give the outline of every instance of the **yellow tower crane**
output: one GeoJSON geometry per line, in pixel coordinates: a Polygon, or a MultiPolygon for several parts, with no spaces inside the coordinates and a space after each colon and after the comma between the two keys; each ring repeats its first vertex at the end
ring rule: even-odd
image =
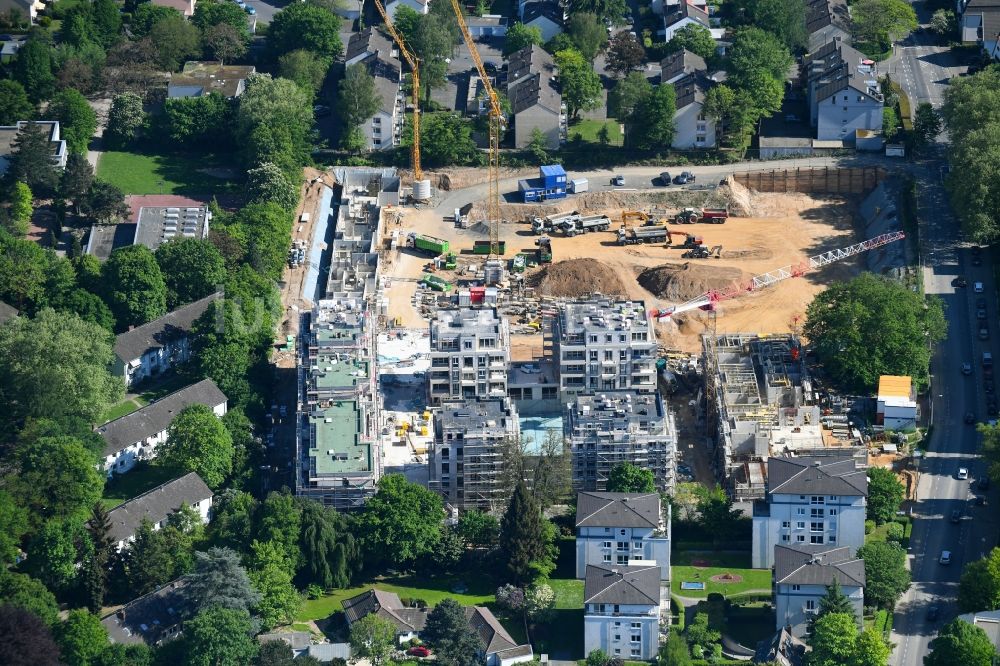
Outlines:
{"type": "Polygon", "coordinates": [[[414,174],[413,195],[414,199],[421,200],[430,198],[430,182],[424,180],[421,166],[420,145],[420,93],[419,60],[408,48],[403,37],[396,29],[388,13],[380,0],[374,0],[375,5],[398,48],[400,53],[409,65],[412,73],[412,107],[413,105],[411,160],[414,174]]]}
{"type": "Polygon", "coordinates": [[[499,259],[500,194],[499,189],[499,145],[505,121],[499,98],[493,87],[464,18],[462,8],[458,0],[450,0],[464,39],[482,81],[489,103],[489,194],[487,202],[487,220],[490,238],[490,247],[489,260],[499,259]]]}

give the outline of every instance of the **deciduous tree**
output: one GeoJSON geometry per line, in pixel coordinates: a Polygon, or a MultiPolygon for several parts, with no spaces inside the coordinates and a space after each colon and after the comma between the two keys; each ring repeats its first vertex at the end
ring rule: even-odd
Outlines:
{"type": "Polygon", "coordinates": [[[491,549],[496,545],[499,535],[499,522],[493,515],[477,510],[465,511],[460,515],[457,527],[458,533],[466,544],[473,548],[491,549]]]}
{"type": "Polygon", "coordinates": [[[197,28],[178,13],[165,16],[152,25],[149,35],[150,40],[155,50],[156,63],[163,69],[172,72],[178,70],[186,60],[199,54],[201,37],[197,28]]]}
{"type": "Polygon", "coordinates": [[[623,462],[614,466],[610,472],[607,484],[607,492],[636,493],[650,493],[655,492],[655,485],[653,473],[648,469],[640,467],[628,462],[623,462]]]}
{"type": "Polygon", "coordinates": [[[79,153],[86,153],[91,139],[97,127],[97,121],[96,114],[87,101],[79,91],[70,88],[57,93],[51,100],[46,117],[60,122],[60,134],[67,142],[67,146],[71,151],[79,153]]]}
{"type": "Polygon", "coordinates": [[[478,158],[478,151],[471,137],[472,127],[469,122],[455,114],[449,113],[434,113],[423,116],[421,131],[421,149],[425,164],[429,166],[439,166],[465,164],[478,158]]]}
{"type": "Polygon", "coordinates": [[[30,223],[33,210],[33,195],[27,184],[20,182],[16,182],[11,186],[10,198],[10,206],[3,217],[3,224],[12,235],[19,237],[25,237],[30,227],[30,223]]]}
{"type": "Polygon", "coordinates": [[[868,470],[868,487],[867,518],[874,521],[878,524],[883,524],[892,519],[905,496],[905,488],[896,475],[892,470],[878,467],[874,467],[868,470]]]}
{"type": "MultiPolygon", "coordinates": [[[[8,607],[16,607],[29,611],[40,619],[48,626],[55,625],[59,620],[59,608],[57,600],[53,594],[43,583],[28,575],[14,572],[4,569],[0,574],[0,605],[8,607]]],[[[4,663],[0,658],[0,663],[4,663]]]]}
{"type": "Polygon", "coordinates": [[[943,125],[941,116],[933,107],[930,103],[923,102],[918,105],[914,115],[913,126],[913,136],[914,147],[920,149],[932,143],[940,133],[943,125]]]}
{"type": "Polygon", "coordinates": [[[62,658],[68,666],[89,666],[96,663],[98,659],[109,644],[107,631],[96,616],[85,610],[72,610],[65,621],[56,626],[56,640],[60,648],[62,658]]]}
{"type": "Polygon", "coordinates": [[[133,245],[114,250],[103,267],[102,274],[105,299],[117,319],[119,332],[126,330],[131,326],[139,326],[162,316],[167,313],[166,304],[167,291],[162,273],[152,251],[141,245],[133,245]]]}
{"type": "Polygon", "coordinates": [[[853,615],[835,613],[831,613],[817,620],[811,640],[812,651],[808,657],[808,666],[842,666],[853,663],[856,652],[856,644],[858,636],[857,621],[853,615]]]}
{"type": "Polygon", "coordinates": [[[355,128],[365,122],[382,106],[375,87],[374,79],[365,66],[356,64],[346,68],[345,74],[339,85],[339,101],[338,108],[344,121],[348,127],[355,128]]]}
{"type": "Polygon", "coordinates": [[[673,52],[686,49],[706,60],[713,59],[716,53],[717,45],[708,28],[698,24],[688,24],[676,31],[667,45],[668,52],[673,52]]]}
{"type": "Polygon", "coordinates": [[[0,124],[7,126],[13,125],[18,121],[31,119],[34,115],[35,108],[29,99],[22,84],[15,80],[0,80],[0,124]]]}
{"type": "Polygon", "coordinates": [[[203,145],[208,142],[215,146],[220,142],[224,145],[228,144],[231,133],[232,106],[218,91],[213,91],[208,94],[196,97],[173,98],[166,100],[164,107],[164,115],[161,122],[165,127],[165,132],[172,142],[193,147],[203,145]]]}
{"type": "Polygon", "coordinates": [[[161,446],[156,460],[157,464],[176,470],[180,473],[195,472],[212,488],[218,488],[232,470],[233,448],[231,436],[220,420],[208,406],[198,404],[188,406],[181,411],[169,426],[167,440],[161,446]]]}
{"type": "Polygon", "coordinates": [[[92,7],[93,23],[96,41],[105,48],[109,47],[118,39],[122,24],[121,11],[117,3],[113,0],[94,0],[92,7]]]}
{"type": "Polygon", "coordinates": [[[856,41],[869,44],[886,51],[893,42],[904,38],[919,27],[915,11],[912,6],[904,0],[859,0],[850,7],[856,41]]]}
{"type": "Polygon", "coordinates": [[[165,281],[167,292],[167,308],[171,310],[214,293],[224,282],[226,275],[224,261],[218,250],[206,240],[186,238],[159,245],[155,253],[155,257],[165,281]]]}
{"type": "Polygon", "coordinates": [[[864,593],[866,599],[882,608],[891,609],[899,598],[909,587],[911,580],[909,571],[905,568],[906,553],[898,543],[872,542],[864,545],[858,551],[858,556],[864,560],[866,579],[864,593]]]}
{"type": "Polygon", "coordinates": [[[275,203],[290,212],[294,210],[299,200],[299,190],[297,185],[290,182],[278,166],[269,162],[263,162],[258,167],[247,172],[246,195],[248,201],[256,203],[275,203]]]}
{"type": "MultiPolygon", "coordinates": [[[[213,58],[223,63],[240,58],[247,53],[247,46],[245,36],[237,29],[230,25],[222,23],[208,28],[203,32],[203,39],[207,53],[213,58]]],[[[229,3],[218,3],[224,6],[236,6],[229,3]]]]}
{"type": "Polygon", "coordinates": [[[331,60],[339,57],[343,51],[343,45],[339,36],[340,26],[339,19],[332,13],[320,7],[305,3],[293,3],[275,14],[268,28],[267,41],[267,49],[275,61],[282,55],[296,49],[303,48],[331,60]]]}
{"type": "Polygon", "coordinates": [[[608,101],[609,114],[621,122],[626,122],[641,99],[652,92],[652,87],[642,72],[630,72],[623,79],[619,80],[609,94],[608,101]]]}
{"type": "Polygon", "coordinates": [[[4,638],[0,643],[0,662],[10,666],[63,666],[64,662],[60,661],[60,651],[53,638],[49,629],[37,616],[25,609],[8,605],[0,605],[0,633],[4,638]]]}
{"type": "Polygon", "coordinates": [[[375,614],[370,614],[351,625],[349,641],[354,654],[366,658],[375,666],[382,666],[391,655],[396,643],[396,628],[393,623],[375,614]]]}
{"type": "Polygon", "coordinates": [[[301,498],[298,502],[301,509],[301,528],[299,544],[304,564],[299,568],[299,575],[303,582],[316,584],[325,589],[347,587],[350,583],[351,577],[358,567],[359,557],[357,545],[343,515],[312,500],[301,498]]]}
{"type": "Polygon", "coordinates": [[[22,45],[14,62],[14,79],[21,83],[29,99],[36,104],[41,101],[50,97],[54,90],[55,78],[53,73],[51,45],[37,31],[22,45]]]}
{"type": "Polygon", "coordinates": [[[417,484],[410,482],[401,474],[388,474],[378,482],[378,491],[366,505],[360,519],[366,558],[374,562],[393,562],[402,566],[412,565],[422,555],[432,552],[436,545],[440,535],[439,527],[443,516],[443,504],[440,496],[417,484]]]}
{"type": "Polygon", "coordinates": [[[519,22],[517,22],[509,28],[505,37],[503,49],[503,54],[506,56],[532,45],[541,45],[543,42],[541,31],[537,26],[527,26],[519,22]]]}
{"type": "Polygon", "coordinates": [[[236,30],[242,39],[249,42],[250,36],[248,29],[246,12],[233,2],[203,2],[196,5],[195,12],[190,21],[205,34],[212,28],[221,25],[225,25],[236,30]]]}
{"type": "Polygon", "coordinates": [[[994,548],[986,557],[969,563],[965,566],[960,579],[957,598],[959,609],[964,612],[976,612],[1000,609],[1000,549],[994,548]]]}
{"type": "Polygon", "coordinates": [[[620,31],[610,40],[606,60],[606,68],[620,75],[624,75],[633,70],[641,69],[646,59],[646,52],[637,37],[628,32],[620,31]]]}
{"type": "MultiPolygon", "coordinates": [[[[281,77],[292,80],[312,95],[316,95],[321,88],[329,70],[331,62],[329,58],[306,49],[296,49],[281,56],[278,61],[279,72],[281,77]]],[[[367,74],[367,68],[360,66],[364,70],[367,74]]]]}
{"type": "MultiPolygon", "coordinates": [[[[17,499],[31,512],[33,525],[38,525],[41,520],[62,519],[82,519],[99,498],[103,489],[103,477],[97,472],[95,457],[78,438],[67,436],[50,437],[42,436],[22,443],[17,450],[18,475],[11,485],[17,499]]],[[[102,330],[100,335],[105,336],[106,332],[102,330]]]]}
{"type": "MultiPolygon", "coordinates": [[[[588,62],[592,62],[596,56],[608,43],[608,33],[605,25],[595,14],[584,12],[571,14],[567,26],[567,31],[574,46],[588,62]]],[[[539,44],[541,41],[541,35],[539,30],[539,44]]]]}
{"type": "Polygon", "coordinates": [[[67,157],[67,164],[62,174],[60,186],[60,195],[72,202],[78,215],[85,204],[87,195],[94,180],[94,170],[84,155],[79,153],[73,153],[67,157]]]}
{"type": "Polygon", "coordinates": [[[184,623],[181,650],[184,655],[184,663],[193,666],[218,666],[224,664],[248,664],[258,652],[258,643],[253,637],[255,626],[248,612],[216,607],[203,609],[193,618],[184,623]]]}
{"type": "Polygon", "coordinates": [[[290,623],[301,602],[301,598],[292,584],[292,576],[293,564],[289,562],[282,544],[276,541],[254,541],[251,547],[251,565],[248,573],[252,584],[260,594],[260,599],[254,608],[260,617],[264,628],[271,628],[279,624],[290,623]]]}
{"type": "Polygon", "coordinates": [[[91,184],[81,210],[95,222],[101,224],[109,224],[117,222],[129,214],[129,209],[124,200],[124,194],[117,186],[105,181],[95,179],[91,184]]]}
{"type": "Polygon", "coordinates": [[[563,101],[566,103],[571,116],[576,119],[581,111],[591,110],[598,107],[602,101],[602,94],[603,88],[598,74],[578,51],[568,49],[555,53],[555,59],[559,72],[563,101]]]}
{"type": "Polygon", "coordinates": [[[806,29],[806,3],[802,0],[738,0],[731,6],[727,7],[728,11],[732,12],[734,20],[742,24],[755,26],[773,34],[792,52],[796,52],[807,46],[808,36],[806,29]]]}
{"type": "Polygon", "coordinates": [[[568,6],[570,15],[581,13],[588,13],[596,15],[600,20],[617,25],[623,24],[624,18],[629,11],[628,6],[624,0],[571,0],[568,6]]]}
{"type": "Polygon", "coordinates": [[[991,666],[996,662],[997,652],[990,638],[981,628],[956,618],[944,626],[936,638],[929,643],[930,653],[925,656],[923,662],[924,666],[951,666],[959,664],[966,666],[991,666]]]}
{"type": "MultiPolygon", "coordinates": [[[[28,514],[24,507],[20,505],[10,493],[5,490],[0,490],[0,565],[8,566],[14,564],[19,554],[21,540],[28,531],[28,514]]],[[[0,602],[5,602],[4,596],[0,592],[0,602]]]]}
{"type": "Polygon", "coordinates": [[[850,600],[847,596],[843,594],[839,581],[835,578],[832,584],[826,586],[826,593],[820,600],[818,612],[810,618],[810,630],[811,632],[817,620],[826,615],[833,613],[838,613],[851,615],[855,615],[855,609],[850,600]]]}

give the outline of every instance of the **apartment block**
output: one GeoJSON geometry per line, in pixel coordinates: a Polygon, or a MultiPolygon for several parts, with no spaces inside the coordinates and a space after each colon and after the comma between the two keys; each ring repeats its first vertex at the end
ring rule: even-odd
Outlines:
{"type": "Polygon", "coordinates": [[[851,452],[832,452],[828,455],[785,457],[771,457],[767,462],[767,498],[753,505],[752,568],[771,568],[775,564],[775,546],[808,546],[847,547],[853,553],[865,543],[864,527],[867,495],[867,467],[858,464],[851,452]]]}
{"type": "Polygon", "coordinates": [[[567,403],[563,418],[564,434],[569,443],[572,459],[572,476],[574,488],[583,491],[605,491],[612,468],[621,463],[629,462],[652,472],[658,491],[671,493],[675,485],[676,431],[672,415],[667,410],[659,393],[640,393],[636,391],[614,391],[600,394],[577,395],[575,401],[567,403]]]}
{"type": "Polygon", "coordinates": [[[845,547],[800,545],[796,546],[775,546],[774,569],[774,594],[777,629],[789,627],[793,637],[802,638],[808,634],[809,619],[819,612],[820,602],[826,593],[827,587],[836,582],[853,607],[855,617],[860,629],[863,616],[865,573],[864,561],[856,557],[853,549],[845,547]]]}
{"type": "Polygon", "coordinates": [[[564,397],[581,393],[629,389],[642,392],[656,391],[656,338],[649,316],[642,301],[619,301],[601,298],[582,301],[565,303],[560,306],[558,316],[553,319],[552,342],[559,369],[560,387],[564,397]]]}
{"type": "Polygon", "coordinates": [[[508,398],[468,399],[459,403],[450,403],[441,408],[434,421],[434,442],[429,453],[429,488],[440,493],[446,502],[459,509],[498,510],[505,506],[510,490],[504,472],[506,447],[517,440],[519,431],[517,411],[508,398]]]}
{"type": "Polygon", "coordinates": [[[509,323],[493,308],[478,309],[466,308],[439,311],[430,324],[430,356],[431,364],[428,381],[428,399],[430,404],[437,406],[445,402],[481,398],[501,398],[507,396],[507,377],[510,348],[509,323]]]}
{"type": "Polygon", "coordinates": [[[660,569],[652,563],[635,563],[631,566],[605,567],[592,565],[586,566],[584,594],[584,654],[599,648],[612,658],[636,660],[653,660],[659,649],[660,569]]]}
{"type": "Polygon", "coordinates": [[[626,566],[635,561],[654,561],[659,568],[661,581],[670,581],[670,506],[663,513],[659,493],[646,493],[580,492],[577,498],[576,525],[576,578],[585,578],[588,565],[609,566],[626,566]]]}

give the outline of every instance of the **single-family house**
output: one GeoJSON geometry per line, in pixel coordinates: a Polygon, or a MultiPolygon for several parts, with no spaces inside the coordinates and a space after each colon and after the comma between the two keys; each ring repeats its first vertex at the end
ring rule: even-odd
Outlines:
{"type": "Polygon", "coordinates": [[[348,42],[345,57],[345,66],[350,66],[373,57],[395,64],[399,63],[397,49],[393,42],[379,31],[372,28],[366,28],[365,30],[352,34],[348,42]]]}
{"type": "Polygon", "coordinates": [[[757,664],[777,664],[777,666],[805,666],[805,655],[808,649],[807,645],[803,640],[792,635],[787,627],[781,627],[770,640],[759,642],[752,663],[757,664]]]}
{"type": "Polygon", "coordinates": [[[707,7],[697,5],[691,0],[682,0],[678,4],[665,7],[663,15],[664,41],[670,41],[678,31],[688,25],[699,25],[707,29],[711,29],[707,7]]]}
{"type": "Polygon", "coordinates": [[[190,18],[194,13],[196,5],[196,0],[150,0],[153,6],[165,7],[177,10],[179,12],[186,18],[190,18]]]}
{"type": "Polygon", "coordinates": [[[536,27],[540,30],[543,42],[547,42],[557,35],[563,32],[564,13],[560,4],[552,0],[531,0],[520,6],[520,23],[530,27],[536,27]]]}
{"type": "Polygon", "coordinates": [[[962,43],[966,45],[980,45],[985,52],[993,59],[1000,59],[1000,0],[958,0],[957,5],[961,38],[962,43]]]}
{"type": "Polygon", "coordinates": [[[481,16],[476,16],[470,15],[465,18],[467,26],[471,35],[476,38],[503,37],[507,34],[508,22],[506,18],[501,15],[495,14],[485,14],[481,16]]]}
{"type": "Polygon", "coordinates": [[[245,89],[246,79],[256,71],[254,66],[225,65],[219,61],[187,61],[180,73],[171,75],[167,91],[167,98],[199,97],[216,92],[229,99],[235,98],[241,95],[245,89]]]}
{"type": "Polygon", "coordinates": [[[993,611],[983,611],[959,615],[957,619],[961,620],[983,630],[989,638],[996,650],[1000,652],[1000,611],[995,610],[993,611]]]}
{"type": "Polygon", "coordinates": [[[885,429],[900,430],[916,428],[919,412],[915,390],[911,377],[883,375],[879,380],[875,424],[882,425],[885,429]]]}
{"type": "Polygon", "coordinates": [[[830,455],[772,456],[768,458],[765,500],[754,503],[752,525],[752,568],[771,568],[774,564],[775,546],[824,545],[830,547],[846,547],[853,553],[865,543],[864,526],[868,488],[866,470],[858,465],[851,451],[831,449],[830,455]]]}
{"type": "Polygon", "coordinates": [[[512,54],[508,57],[506,92],[513,116],[515,147],[524,149],[531,141],[535,129],[539,130],[545,139],[546,147],[557,149],[566,134],[566,116],[557,84],[555,63],[551,55],[537,45],[531,45],[512,54]]]}
{"type": "Polygon", "coordinates": [[[56,121],[18,121],[12,126],[0,126],[0,176],[6,173],[15,150],[15,146],[18,134],[31,122],[44,128],[49,138],[51,164],[60,169],[65,168],[68,157],[66,141],[60,138],[60,123],[56,121]]]}
{"type": "Polygon", "coordinates": [[[839,39],[834,39],[809,56],[805,60],[804,70],[811,125],[816,128],[816,139],[821,140],[840,140],[853,144],[857,130],[882,131],[884,97],[880,89],[877,63],[839,39]]]}
{"type": "Polygon", "coordinates": [[[488,608],[479,606],[464,606],[466,619],[471,629],[479,635],[483,647],[482,652],[486,666],[509,666],[534,660],[532,645],[528,644],[518,644],[497,619],[488,608]]]}
{"type": "Polygon", "coordinates": [[[696,54],[686,49],[682,49],[669,54],[662,59],[660,64],[661,68],[660,84],[671,84],[689,75],[707,72],[707,65],[704,59],[696,54]]]}
{"type": "Polygon", "coordinates": [[[367,150],[386,150],[398,145],[401,138],[405,106],[401,84],[401,61],[395,56],[394,45],[379,32],[369,28],[360,33],[355,33],[349,41],[345,63],[348,65],[363,64],[372,76],[380,103],[379,108],[371,118],[362,124],[367,150]]]}
{"type": "Polygon", "coordinates": [[[655,562],[659,569],[660,581],[670,581],[670,507],[663,512],[659,493],[580,492],[577,497],[576,528],[576,578],[586,578],[587,566],[625,566],[632,562],[655,562]]]}
{"type": "Polygon", "coordinates": [[[36,21],[39,12],[45,9],[45,3],[41,0],[0,0],[0,13],[18,16],[21,21],[33,23],[36,21]]]}
{"type": "Polygon", "coordinates": [[[676,106],[674,117],[675,132],[671,147],[677,149],[710,148],[716,147],[716,121],[704,114],[704,105],[707,92],[713,83],[704,72],[693,72],[676,79],[673,84],[675,90],[676,106]]]}
{"type": "Polygon", "coordinates": [[[168,395],[136,411],[97,427],[95,431],[105,439],[103,454],[103,469],[109,477],[129,471],[140,460],[155,459],[157,446],[166,440],[168,427],[175,417],[186,407],[197,404],[205,405],[221,418],[227,411],[227,398],[211,379],[205,379],[168,395]]]}
{"type": "Polygon", "coordinates": [[[776,628],[787,627],[793,636],[803,639],[808,633],[809,618],[819,611],[820,600],[826,595],[828,586],[838,583],[841,591],[848,599],[853,607],[856,620],[860,628],[863,616],[865,573],[864,561],[854,555],[851,548],[807,545],[789,546],[777,545],[774,551],[774,598],[776,613],[776,628]]]}
{"type": "Polygon", "coordinates": [[[628,660],[651,660],[656,656],[659,646],[660,568],[651,563],[639,563],[628,566],[610,567],[587,565],[584,586],[584,654],[599,648],[612,658],[628,660]]]}
{"type": "Polygon", "coordinates": [[[181,307],[157,319],[118,335],[113,349],[115,357],[112,366],[112,373],[123,378],[127,387],[160,374],[187,360],[190,355],[189,334],[195,321],[202,316],[213,302],[221,297],[221,293],[216,293],[181,307]]]}
{"type": "Polygon", "coordinates": [[[197,473],[191,472],[181,477],[167,482],[119,505],[108,512],[110,527],[109,538],[119,551],[126,547],[132,541],[143,520],[147,520],[152,524],[154,531],[166,526],[169,517],[185,505],[193,509],[204,524],[210,520],[213,493],[197,473]]]}
{"type": "Polygon", "coordinates": [[[181,632],[181,624],[196,611],[184,593],[185,580],[181,578],[164,585],[126,604],[118,610],[103,617],[101,623],[107,631],[111,642],[125,645],[142,644],[156,646],[178,637],[181,632]]]}
{"type": "Polygon", "coordinates": [[[809,0],[806,7],[806,32],[808,36],[807,49],[809,53],[815,52],[833,40],[839,39],[846,44],[850,44],[852,37],[852,22],[847,0],[809,0]]]}
{"type": "Polygon", "coordinates": [[[396,12],[400,6],[406,6],[420,14],[427,14],[429,11],[430,0],[391,0],[385,3],[385,9],[389,16],[394,19],[396,12]]]}
{"type": "Polygon", "coordinates": [[[0,301],[0,325],[3,324],[19,315],[19,311],[13,307],[4,302],[0,301]]]}

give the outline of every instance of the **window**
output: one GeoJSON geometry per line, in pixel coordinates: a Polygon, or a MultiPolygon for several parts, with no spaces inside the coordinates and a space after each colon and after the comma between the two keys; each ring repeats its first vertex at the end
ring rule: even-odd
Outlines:
{"type": "Polygon", "coordinates": [[[621,534],[619,535],[624,535],[626,534],[626,530],[625,529],[621,529],[619,533],[621,534]]]}
{"type": "Polygon", "coordinates": [[[643,546],[642,542],[640,541],[634,541],[633,544],[633,549],[636,550],[641,550],[643,546]]]}
{"type": "Polygon", "coordinates": [[[642,642],[641,641],[641,634],[632,634],[631,637],[631,642],[636,643],[642,642]]]}
{"type": "Polygon", "coordinates": [[[805,508],[801,507],[799,508],[797,508],[796,514],[802,516],[806,515],[805,514],[805,508]]]}
{"type": "Polygon", "coordinates": [[[824,518],[824,509],[820,508],[812,508],[810,514],[811,518],[824,518]]]}
{"type": "Polygon", "coordinates": [[[803,521],[800,521],[796,522],[796,529],[805,529],[805,522],[803,521]]]}
{"type": "Polygon", "coordinates": [[[602,548],[609,549],[613,546],[611,541],[604,541],[602,544],[602,548]]]}
{"type": "Polygon", "coordinates": [[[614,652],[616,655],[620,655],[621,654],[621,650],[620,648],[616,648],[615,647],[614,652]]]}
{"type": "Polygon", "coordinates": [[[791,587],[792,591],[799,591],[800,589],[800,585],[796,584],[793,584],[791,587]]]}
{"type": "Polygon", "coordinates": [[[789,535],[785,534],[781,535],[781,540],[784,542],[788,542],[789,540],[789,535]]]}
{"type": "Polygon", "coordinates": [[[790,528],[790,521],[782,521],[781,527],[785,529],[790,528]]]}
{"type": "Polygon", "coordinates": [[[621,640],[621,635],[619,634],[614,634],[614,638],[613,640],[617,641],[621,640]]]}
{"type": "Polygon", "coordinates": [[[836,534],[832,534],[828,536],[828,543],[836,543],[836,534]]]}
{"type": "Polygon", "coordinates": [[[804,543],[805,541],[805,536],[803,535],[797,535],[796,538],[796,542],[800,543],[804,543]]]}
{"type": "Polygon", "coordinates": [[[629,546],[628,542],[623,542],[619,541],[621,542],[617,542],[617,550],[622,551],[627,551],[629,546]]]}
{"type": "Polygon", "coordinates": [[[641,627],[641,623],[639,622],[632,622],[631,624],[631,628],[634,629],[640,629],[641,627]]]}
{"type": "Polygon", "coordinates": [[[632,556],[632,559],[635,561],[640,561],[643,559],[643,555],[639,554],[636,554],[632,556]]]}
{"type": "Polygon", "coordinates": [[[631,651],[631,656],[634,657],[640,657],[641,653],[640,649],[635,649],[634,647],[631,651]]]}
{"type": "Polygon", "coordinates": [[[627,565],[629,560],[629,556],[627,555],[618,555],[617,558],[617,564],[622,565],[627,565]]]}
{"type": "Polygon", "coordinates": [[[830,509],[829,511],[829,515],[832,516],[836,516],[838,510],[836,509],[830,509]]]}
{"type": "Polygon", "coordinates": [[[824,529],[824,522],[810,522],[810,531],[815,532],[822,532],[824,529]]]}
{"type": "Polygon", "coordinates": [[[810,544],[816,544],[821,545],[824,543],[824,539],[823,535],[810,535],[810,544]]]}
{"type": "Polygon", "coordinates": [[[834,502],[838,500],[838,496],[830,496],[829,498],[831,502],[834,502]]]}
{"type": "Polygon", "coordinates": [[[822,496],[812,496],[810,500],[810,504],[816,505],[819,504],[824,504],[826,499],[822,496]]]}
{"type": "Polygon", "coordinates": [[[815,604],[815,600],[810,599],[806,601],[806,610],[815,610],[816,606],[815,604]]]}
{"type": "Polygon", "coordinates": [[[608,563],[612,562],[612,558],[610,554],[604,554],[603,557],[603,562],[608,563]]]}

